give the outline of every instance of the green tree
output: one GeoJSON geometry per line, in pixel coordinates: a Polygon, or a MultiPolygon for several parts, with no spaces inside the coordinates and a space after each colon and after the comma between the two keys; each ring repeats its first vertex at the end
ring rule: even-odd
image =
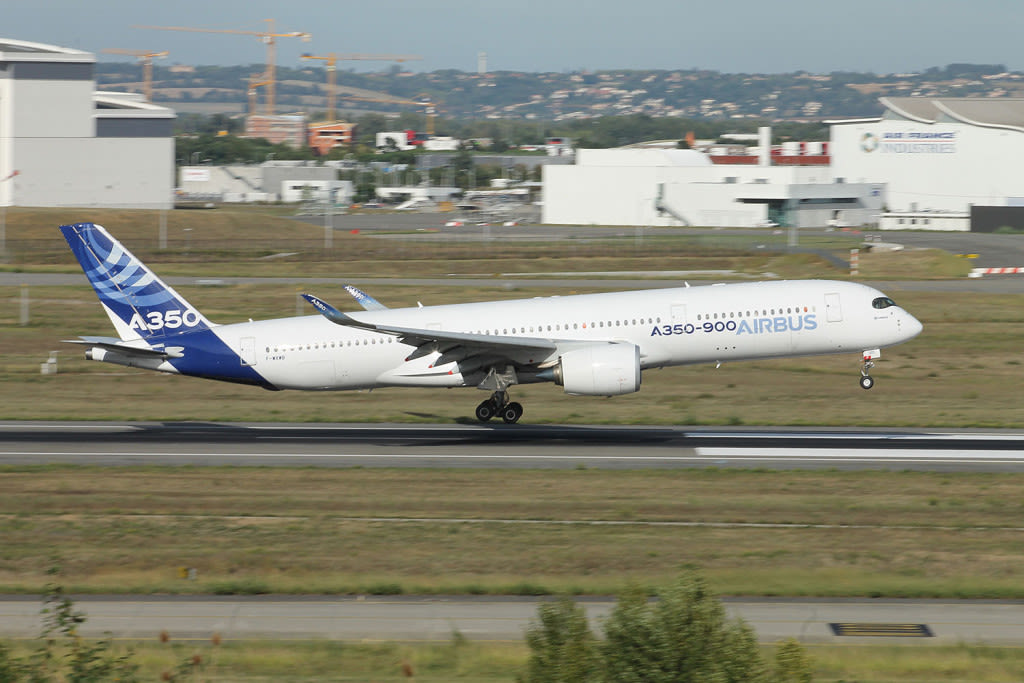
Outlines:
{"type": "Polygon", "coordinates": [[[658,590],[654,600],[638,588],[620,596],[616,606],[604,624],[604,640],[596,644],[587,626],[585,612],[568,598],[544,605],[539,609],[539,621],[531,625],[526,637],[531,654],[523,681],[527,683],[559,683],[563,681],[605,681],[609,683],[767,683],[774,680],[784,683],[805,683],[810,681],[810,665],[799,644],[794,641],[780,645],[773,676],[762,656],[753,630],[741,620],[728,620],[721,602],[700,577],[686,573],[670,586],[658,590]]]}
{"type": "Polygon", "coordinates": [[[588,626],[585,610],[568,597],[563,597],[555,602],[542,604],[539,609],[538,622],[531,623],[526,635],[526,640],[531,652],[523,682],[528,683],[582,683],[595,680],[599,671],[598,651],[594,637],[588,626]]]}
{"type": "Polygon", "coordinates": [[[605,640],[602,647],[603,667],[607,680],[624,683],[699,683],[703,681],[747,683],[768,680],[766,664],[760,654],[754,632],[743,621],[727,621],[724,607],[701,578],[685,574],[673,584],[657,592],[656,600],[650,601],[642,591],[634,590],[621,597],[605,625],[605,640]]]}

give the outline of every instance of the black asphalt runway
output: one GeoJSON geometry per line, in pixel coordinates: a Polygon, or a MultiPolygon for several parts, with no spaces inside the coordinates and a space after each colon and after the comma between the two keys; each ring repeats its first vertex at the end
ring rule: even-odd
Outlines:
{"type": "Polygon", "coordinates": [[[297,424],[0,422],[0,464],[38,464],[67,463],[112,466],[132,465],[382,467],[451,468],[575,468],[636,469],[712,467],[795,469],[908,469],[912,470],[1024,472],[1024,433],[1015,431],[967,431],[668,427],[471,424],[437,425],[369,424],[297,424]]]}

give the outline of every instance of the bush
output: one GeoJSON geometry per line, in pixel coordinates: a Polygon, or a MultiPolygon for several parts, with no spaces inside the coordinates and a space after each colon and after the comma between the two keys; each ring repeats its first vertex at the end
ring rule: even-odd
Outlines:
{"type": "Polygon", "coordinates": [[[604,640],[599,643],[588,629],[585,610],[567,597],[539,607],[539,622],[530,625],[526,638],[531,654],[523,680],[527,683],[550,683],[600,681],[612,683],[698,683],[704,681],[747,683],[753,682],[808,683],[811,679],[811,665],[799,643],[792,639],[780,645],[772,673],[761,655],[753,629],[740,619],[729,620],[720,601],[701,578],[688,573],[669,586],[658,590],[653,601],[639,588],[621,596],[604,625],[604,640]]]}

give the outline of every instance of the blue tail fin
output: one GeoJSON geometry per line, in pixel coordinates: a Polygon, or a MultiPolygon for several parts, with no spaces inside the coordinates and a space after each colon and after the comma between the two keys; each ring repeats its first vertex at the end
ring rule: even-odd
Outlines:
{"type": "Polygon", "coordinates": [[[157,340],[188,332],[211,328],[213,324],[127,250],[101,226],[89,223],[61,226],[60,229],[97,294],[103,306],[122,340],[140,339],[157,340]]]}

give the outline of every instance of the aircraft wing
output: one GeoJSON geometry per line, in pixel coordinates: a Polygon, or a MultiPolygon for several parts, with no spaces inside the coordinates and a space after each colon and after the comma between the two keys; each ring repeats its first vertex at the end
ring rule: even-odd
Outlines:
{"type": "Polygon", "coordinates": [[[166,347],[161,344],[153,347],[137,346],[124,342],[119,339],[111,337],[94,337],[90,336],[72,340],[62,340],[66,343],[69,343],[101,348],[108,351],[112,351],[123,355],[139,357],[167,359],[183,357],[183,347],[177,346],[166,347]]]}
{"type": "Polygon", "coordinates": [[[475,334],[429,329],[421,329],[362,322],[351,317],[315,296],[308,294],[302,294],[323,316],[335,324],[373,331],[398,337],[402,343],[418,347],[406,360],[410,360],[435,352],[448,355],[461,347],[462,353],[456,354],[464,358],[485,353],[516,359],[526,356],[545,358],[560,349],[564,350],[568,347],[593,345],[593,342],[574,342],[542,338],[475,334]]]}

